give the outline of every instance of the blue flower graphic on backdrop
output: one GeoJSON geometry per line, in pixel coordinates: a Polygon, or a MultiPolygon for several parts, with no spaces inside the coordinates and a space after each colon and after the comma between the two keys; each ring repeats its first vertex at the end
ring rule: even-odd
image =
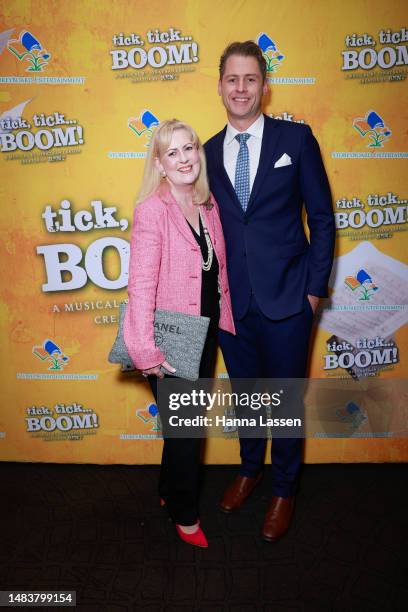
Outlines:
{"type": "Polygon", "coordinates": [[[158,414],[158,409],[156,403],[150,403],[144,409],[140,409],[136,410],[136,414],[138,418],[142,420],[146,425],[152,425],[150,431],[155,432],[161,431],[161,425],[158,414]]]}
{"type": "Polygon", "coordinates": [[[353,126],[363,138],[367,137],[372,141],[366,146],[371,147],[383,147],[383,143],[387,141],[392,133],[391,129],[386,126],[382,118],[373,110],[369,110],[364,118],[356,118],[353,122],[353,126]]]}
{"type": "Polygon", "coordinates": [[[66,356],[61,349],[55,342],[50,339],[46,339],[42,345],[37,345],[32,348],[32,352],[36,357],[42,361],[48,361],[50,364],[49,370],[62,370],[67,364],[70,358],[66,356]]]}
{"type": "Polygon", "coordinates": [[[28,31],[22,31],[17,39],[10,39],[7,46],[8,50],[20,61],[27,60],[30,66],[25,70],[31,72],[39,72],[44,70],[44,68],[49,62],[51,58],[51,54],[43,48],[40,42],[33,34],[28,31]]]}
{"type": "Polygon", "coordinates": [[[282,62],[285,57],[278,49],[274,41],[265,33],[260,33],[255,41],[258,45],[262,51],[264,57],[266,61],[267,68],[267,72],[270,73],[275,72],[282,62]]]}
{"type": "Polygon", "coordinates": [[[145,136],[146,140],[145,146],[148,147],[150,144],[150,140],[154,130],[159,124],[159,119],[149,110],[143,110],[138,117],[133,117],[129,118],[128,122],[128,126],[138,137],[145,136]]]}
{"type": "Polygon", "coordinates": [[[363,423],[367,420],[367,416],[355,402],[349,401],[345,407],[340,408],[336,410],[336,414],[340,420],[344,423],[349,423],[349,427],[350,433],[357,429],[363,423]]]}
{"type": "Polygon", "coordinates": [[[370,274],[364,269],[360,269],[354,276],[347,276],[344,281],[345,285],[352,291],[359,295],[359,300],[365,301],[369,301],[375,293],[379,291],[379,287],[374,283],[370,274]]]}

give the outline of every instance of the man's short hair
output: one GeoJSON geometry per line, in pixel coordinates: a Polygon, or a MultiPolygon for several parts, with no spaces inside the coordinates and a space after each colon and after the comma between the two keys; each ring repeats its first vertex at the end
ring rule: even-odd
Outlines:
{"type": "Polygon", "coordinates": [[[253,57],[257,60],[263,80],[265,82],[267,72],[266,65],[266,61],[259,46],[254,41],[249,40],[242,42],[233,42],[226,47],[221,56],[219,67],[220,79],[222,79],[224,73],[227,60],[231,55],[237,55],[247,57],[253,57]]]}

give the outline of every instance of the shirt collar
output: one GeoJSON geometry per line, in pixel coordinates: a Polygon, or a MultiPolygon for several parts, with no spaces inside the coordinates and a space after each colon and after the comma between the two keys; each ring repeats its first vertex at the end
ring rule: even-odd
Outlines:
{"type": "MultiPolygon", "coordinates": [[[[256,138],[262,139],[264,126],[264,115],[261,113],[259,117],[245,130],[245,132],[256,138]]],[[[241,133],[228,122],[225,137],[225,144],[230,145],[234,140],[236,135],[241,133]]]]}

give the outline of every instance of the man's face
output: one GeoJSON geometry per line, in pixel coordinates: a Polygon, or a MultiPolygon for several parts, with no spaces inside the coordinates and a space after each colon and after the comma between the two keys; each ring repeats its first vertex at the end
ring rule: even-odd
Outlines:
{"type": "Polygon", "coordinates": [[[232,55],[227,59],[223,76],[218,85],[218,93],[222,97],[223,103],[227,111],[228,119],[233,123],[234,120],[250,120],[249,126],[261,113],[261,107],[262,97],[267,91],[267,84],[263,82],[262,76],[257,59],[251,56],[232,55]]]}

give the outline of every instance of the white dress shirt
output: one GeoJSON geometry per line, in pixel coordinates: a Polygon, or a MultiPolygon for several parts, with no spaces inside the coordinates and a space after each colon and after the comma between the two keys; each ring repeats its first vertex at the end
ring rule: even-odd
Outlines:
{"type": "MultiPolygon", "coordinates": [[[[251,135],[247,141],[247,145],[249,153],[250,175],[250,190],[252,190],[253,185],[258,168],[261,149],[264,124],[264,117],[262,113],[251,126],[243,132],[251,135]]],[[[228,122],[223,147],[223,156],[224,166],[232,184],[234,187],[235,181],[235,175],[237,159],[240,146],[235,136],[241,132],[236,129],[228,122]]]]}

